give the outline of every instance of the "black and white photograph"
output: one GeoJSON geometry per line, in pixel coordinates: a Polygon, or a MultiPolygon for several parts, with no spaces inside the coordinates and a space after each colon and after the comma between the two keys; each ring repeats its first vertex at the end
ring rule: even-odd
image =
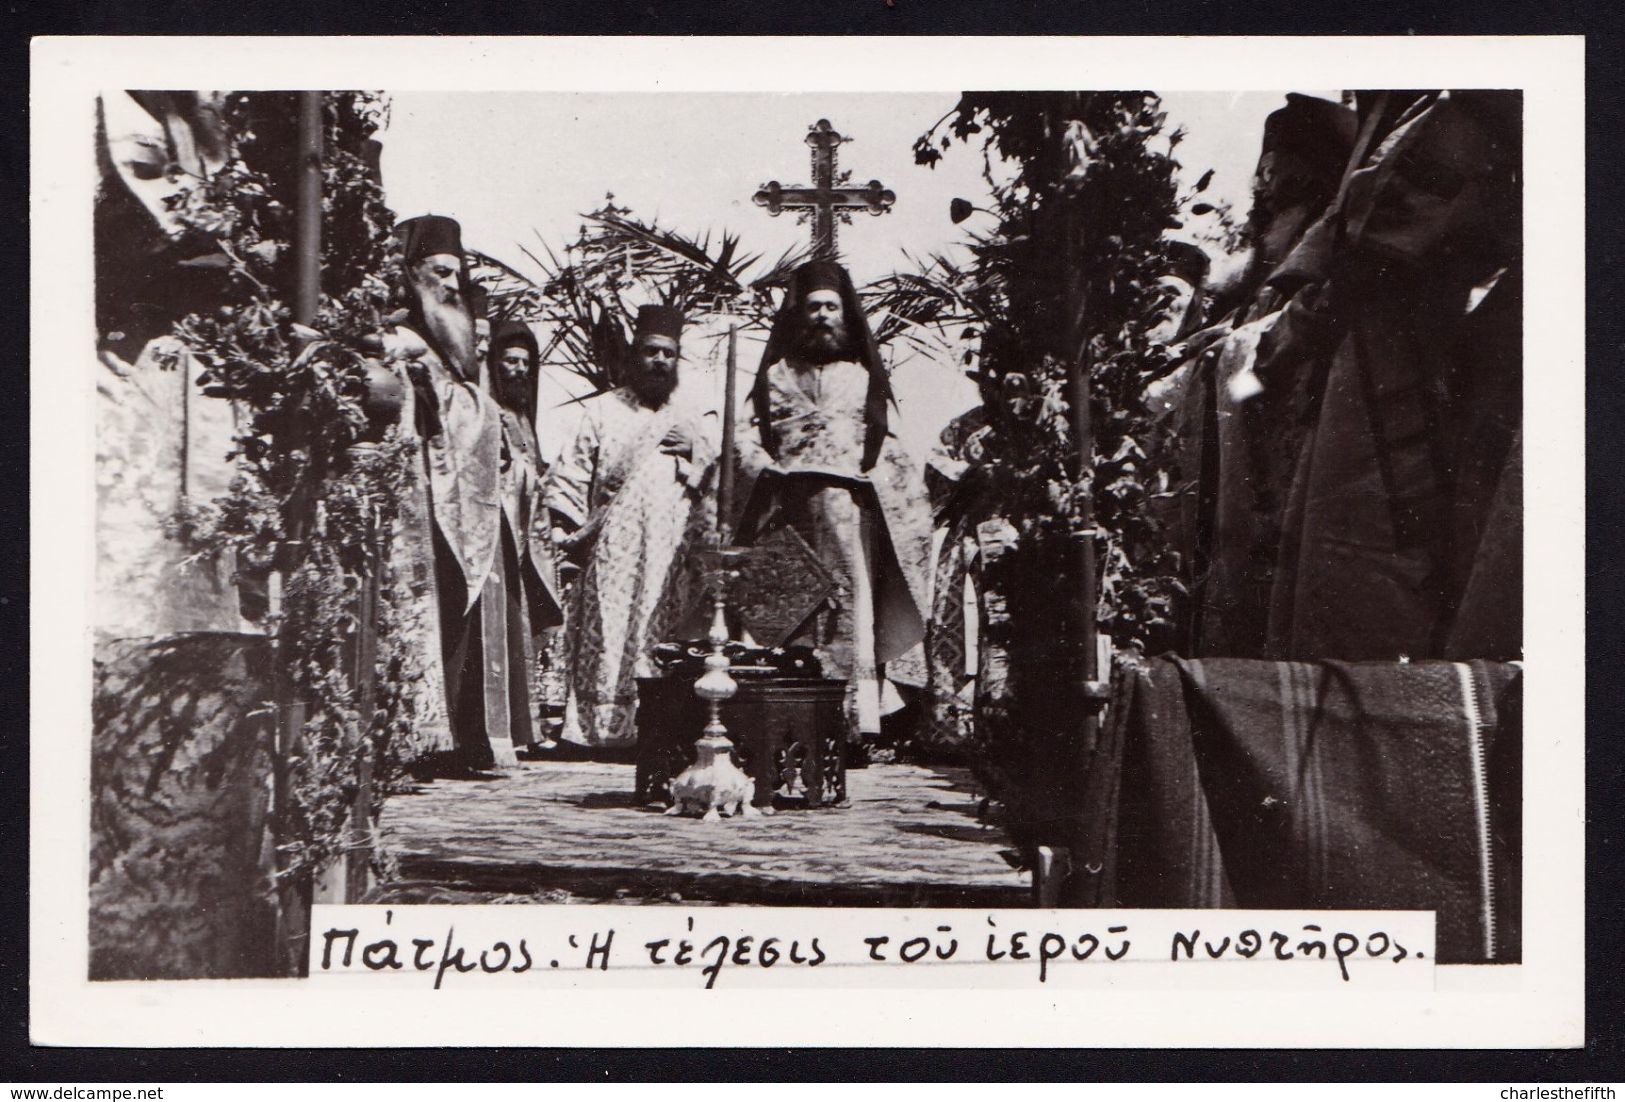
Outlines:
{"type": "MultiPolygon", "coordinates": [[[[84,904],[61,928],[84,992],[237,990],[248,979],[331,987],[340,954],[378,1000],[395,1000],[421,965],[334,936],[338,915],[543,918],[742,924],[899,917],[863,960],[939,954],[937,986],[983,982],[942,953],[950,927],[988,963],[999,931],[1030,912],[1039,979],[1114,991],[1093,915],[1181,912],[1187,968],[1249,984],[1238,965],[1259,951],[1348,987],[1349,966],[1405,957],[1379,912],[1429,915],[1426,990],[1515,994],[1539,956],[1525,880],[1581,861],[1535,829],[1583,793],[1525,790],[1529,775],[1568,785],[1579,713],[1525,706],[1563,683],[1525,625],[1567,600],[1525,591],[1534,549],[1524,501],[1527,379],[1578,394],[1579,360],[1532,363],[1530,177],[1528,72],[1450,83],[1421,66],[1382,82],[1259,67],[1204,89],[1162,63],[1106,85],[1080,63],[1076,86],[930,71],[921,90],[556,87],[422,88],[403,70],[394,84],[247,80],[241,90],[108,83],[57,110],[92,188],[76,191],[85,321],[54,343],[83,368],[84,423],[61,422],[92,485],[34,505],[82,513],[85,669],[64,693],[84,762],[51,781],[86,843],[54,872],[84,904]]],[[[477,988],[486,941],[419,985],[477,988]]],[[[736,932],[728,970],[685,985],[704,990],[765,964],[736,932]]],[[[588,987],[610,952],[595,940],[572,984],[588,987]]],[[[1179,936],[1143,948],[1146,961],[1180,961],[1179,936]]],[[[663,963],[628,931],[615,952],[663,963]]]]}

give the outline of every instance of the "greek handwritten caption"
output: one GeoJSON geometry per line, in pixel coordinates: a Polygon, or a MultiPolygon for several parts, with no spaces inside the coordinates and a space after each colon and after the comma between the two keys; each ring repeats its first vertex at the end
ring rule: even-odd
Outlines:
{"type": "Polygon", "coordinates": [[[441,990],[467,985],[688,986],[710,990],[736,985],[756,986],[1083,985],[1143,980],[1316,988],[1333,987],[1428,988],[1433,981],[1434,915],[1429,912],[937,910],[460,905],[400,906],[316,906],[312,916],[309,969],[312,979],[335,982],[369,980],[441,990]]]}

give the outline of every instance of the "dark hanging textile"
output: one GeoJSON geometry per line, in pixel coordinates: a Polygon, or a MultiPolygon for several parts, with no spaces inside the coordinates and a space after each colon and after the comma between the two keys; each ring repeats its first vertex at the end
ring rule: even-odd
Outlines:
{"type": "Polygon", "coordinates": [[[1495,663],[1294,663],[1216,659],[1157,660],[1119,674],[1106,728],[1085,781],[1085,814],[1074,859],[1085,904],[1141,908],[1434,909],[1439,963],[1520,960],[1521,679],[1518,666],[1495,663]]]}
{"type": "Polygon", "coordinates": [[[1444,650],[1448,659],[1474,656],[1511,657],[1522,655],[1523,612],[1523,492],[1521,436],[1513,440],[1488,507],[1482,515],[1481,534],[1471,545],[1474,552],[1467,562],[1460,600],[1444,650]]]}

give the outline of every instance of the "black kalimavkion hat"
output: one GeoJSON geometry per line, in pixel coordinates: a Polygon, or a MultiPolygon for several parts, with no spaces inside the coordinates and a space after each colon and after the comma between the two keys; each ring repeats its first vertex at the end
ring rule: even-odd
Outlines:
{"type": "Polygon", "coordinates": [[[490,351],[494,360],[500,350],[513,345],[522,345],[530,351],[534,365],[539,353],[538,343],[529,325],[518,319],[509,318],[495,324],[490,340],[490,351]]]}
{"type": "Polygon", "coordinates": [[[1270,114],[1266,119],[1260,155],[1292,155],[1302,166],[1303,170],[1323,187],[1335,187],[1342,174],[1356,137],[1357,118],[1353,110],[1333,101],[1289,92],[1286,105],[1270,114]]]}
{"type": "Polygon", "coordinates": [[[396,232],[401,241],[405,260],[410,263],[435,255],[449,255],[461,258],[463,254],[459,223],[450,217],[435,215],[425,215],[397,223],[396,232]]]}
{"type": "Polygon", "coordinates": [[[843,293],[849,285],[849,277],[840,265],[832,261],[814,260],[803,265],[797,272],[797,289],[801,298],[817,290],[831,290],[843,293]]]}
{"type": "Polygon", "coordinates": [[[674,306],[654,304],[640,307],[637,315],[634,332],[634,340],[646,336],[662,336],[676,341],[680,340],[685,320],[682,312],[674,306]]]}
{"type": "Polygon", "coordinates": [[[1205,251],[1194,243],[1177,239],[1164,239],[1161,246],[1163,256],[1167,263],[1167,273],[1197,288],[1202,287],[1210,268],[1211,262],[1205,251]]]}

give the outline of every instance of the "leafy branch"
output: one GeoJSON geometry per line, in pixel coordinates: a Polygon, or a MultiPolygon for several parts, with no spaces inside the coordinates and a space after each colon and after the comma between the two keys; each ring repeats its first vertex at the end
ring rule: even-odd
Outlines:
{"type": "Polygon", "coordinates": [[[219,170],[184,187],[171,204],[187,231],[214,244],[199,261],[223,275],[217,302],[176,322],[174,335],[201,367],[205,393],[231,402],[238,412],[233,484],[221,499],[192,507],[178,520],[197,553],[234,555],[240,580],[263,579],[273,568],[285,570],[280,624],[263,607],[256,615],[280,640],[281,674],[309,715],[296,745],[279,764],[288,782],[274,822],[280,881],[305,884],[343,851],[361,765],[369,761],[376,777],[374,816],[400,772],[401,754],[415,728],[413,683],[424,675],[405,624],[414,614],[409,592],[388,561],[386,539],[411,481],[415,442],[391,435],[375,443],[365,404],[377,340],[389,314],[399,261],[392,251],[392,223],[373,164],[372,136],[387,114],[387,102],[375,93],[324,93],[322,297],[310,326],[295,323],[286,302],[293,278],[288,258],[297,170],[292,93],[232,93],[224,115],[234,152],[219,170]],[[354,669],[357,589],[369,569],[384,571],[376,670],[354,669]],[[360,714],[358,676],[373,675],[381,687],[373,714],[360,714]]]}
{"type": "Polygon", "coordinates": [[[1181,208],[1176,161],[1153,143],[1167,122],[1157,97],[1149,93],[970,93],[914,143],[916,162],[933,167],[955,144],[979,145],[989,192],[980,205],[997,220],[993,230],[967,238],[971,261],[961,267],[937,259],[920,274],[894,277],[882,298],[898,317],[963,323],[972,339],[987,425],[966,476],[984,488],[982,508],[1014,530],[1007,548],[984,567],[985,603],[999,613],[984,622],[984,644],[1009,654],[1009,679],[979,685],[977,762],[1019,841],[1039,842],[1077,811],[1077,794],[1067,788],[1082,754],[1076,711],[1052,691],[1058,670],[1084,644],[1066,611],[1077,586],[1072,535],[1087,504],[1099,540],[1097,622],[1121,650],[1157,649],[1169,635],[1181,596],[1178,568],[1151,504],[1168,483],[1166,432],[1146,404],[1146,385],[1169,369],[1169,351],[1150,337],[1167,303],[1165,233],[1179,226],[1181,208]],[[1093,448],[1080,464],[1072,428],[1068,378],[1080,361],[1086,374],[1093,448]]]}

